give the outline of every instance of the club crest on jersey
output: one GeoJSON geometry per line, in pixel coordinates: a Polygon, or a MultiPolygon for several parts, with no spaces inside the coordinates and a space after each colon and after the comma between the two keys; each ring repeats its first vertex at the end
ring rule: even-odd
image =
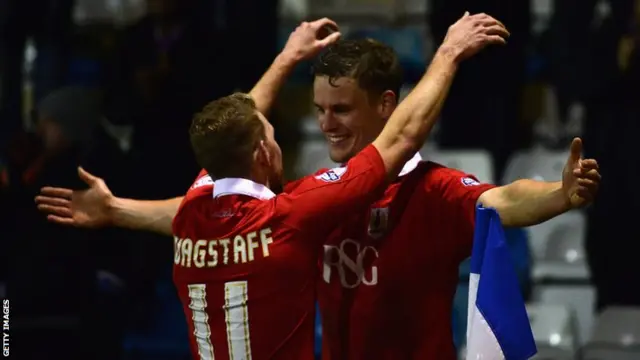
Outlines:
{"type": "Polygon", "coordinates": [[[345,167],[340,167],[338,168],[334,168],[327,171],[315,177],[318,179],[327,182],[335,182],[339,180],[346,171],[348,169],[345,167]]]}
{"type": "Polygon", "coordinates": [[[481,184],[476,180],[470,177],[465,177],[461,179],[462,184],[465,186],[476,186],[481,184]]]}
{"type": "Polygon", "coordinates": [[[368,229],[368,233],[371,237],[376,239],[380,238],[385,235],[388,229],[388,221],[389,207],[383,208],[372,208],[371,210],[368,229]]]}

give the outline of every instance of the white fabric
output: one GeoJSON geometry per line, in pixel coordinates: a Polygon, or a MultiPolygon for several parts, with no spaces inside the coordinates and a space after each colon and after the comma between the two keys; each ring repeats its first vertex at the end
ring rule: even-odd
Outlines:
{"type": "Polygon", "coordinates": [[[263,185],[247,179],[239,178],[223,178],[213,182],[214,187],[213,192],[213,197],[215,198],[227,195],[245,195],[264,200],[268,200],[276,196],[270,189],[263,185]]]}
{"type": "Polygon", "coordinates": [[[496,338],[481,312],[477,309],[476,302],[480,274],[471,273],[469,283],[469,298],[468,315],[467,338],[467,349],[466,360],[504,360],[505,358],[501,348],[496,338]]]}

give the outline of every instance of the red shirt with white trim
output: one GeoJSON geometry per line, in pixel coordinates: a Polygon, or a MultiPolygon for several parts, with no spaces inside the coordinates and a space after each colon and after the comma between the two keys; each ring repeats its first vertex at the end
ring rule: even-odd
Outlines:
{"type": "Polygon", "coordinates": [[[385,186],[385,167],[375,147],[369,145],[344,167],[328,170],[316,176],[307,177],[300,181],[292,192],[276,195],[264,186],[245,179],[221,179],[214,181],[207,175],[201,174],[187,193],[173,221],[174,245],[174,282],[184,309],[189,328],[189,337],[192,354],[196,359],[313,359],[315,300],[317,261],[328,233],[352,213],[364,210],[383,193],[385,186]]]}
{"type": "Polygon", "coordinates": [[[320,274],[318,294],[323,324],[323,358],[333,360],[420,359],[456,360],[452,336],[451,322],[453,299],[458,281],[458,265],[471,254],[476,204],[481,194],[495,186],[480,183],[471,175],[430,162],[421,162],[418,155],[405,166],[402,174],[367,211],[356,213],[343,219],[341,226],[330,234],[324,246],[324,255],[319,259],[320,274]]]}

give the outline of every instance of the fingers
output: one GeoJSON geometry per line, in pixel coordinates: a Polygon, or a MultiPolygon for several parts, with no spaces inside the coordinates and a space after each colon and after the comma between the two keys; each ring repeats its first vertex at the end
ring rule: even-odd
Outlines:
{"type": "Polygon", "coordinates": [[[47,220],[54,223],[71,226],[75,224],[74,220],[72,218],[62,217],[54,215],[47,215],[47,220]]]}
{"type": "Polygon", "coordinates": [[[46,187],[42,187],[44,188],[41,188],[41,195],[49,197],[57,197],[67,199],[71,199],[74,192],[70,189],[64,188],[46,187]]]}
{"type": "Polygon", "coordinates": [[[96,177],[85,170],[81,167],[78,167],[78,174],[81,180],[83,180],[86,184],[90,186],[94,184],[100,179],[96,177]]]}
{"type": "Polygon", "coordinates": [[[504,45],[507,43],[505,38],[499,35],[487,35],[486,38],[486,42],[489,44],[504,45]]]}
{"type": "Polygon", "coordinates": [[[583,147],[582,140],[577,137],[573,139],[573,140],[570,147],[570,155],[571,159],[576,160],[580,158],[582,153],[582,149],[583,147]]]}
{"type": "Polygon", "coordinates": [[[40,211],[59,217],[72,218],[72,213],[70,209],[66,207],[60,206],[56,206],[43,204],[39,204],[37,207],[40,211]]]}
{"type": "Polygon", "coordinates": [[[41,196],[37,196],[34,201],[38,204],[66,207],[69,208],[71,204],[71,202],[67,199],[55,197],[41,196]]]}
{"type": "Polygon", "coordinates": [[[593,201],[594,199],[594,195],[595,193],[591,191],[587,188],[580,188],[576,191],[576,195],[581,198],[586,202],[588,203],[593,201]]]}
{"type": "Polygon", "coordinates": [[[596,160],[594,159],[582,159],[580,163],[581,167],[585,169],[593,169],[598,170],[599,168],[599,166],[596,160]]]}
{"type": "Polygon", "coordinates": [[[338,29],[338,26],[336,22],[326,17],[321,19],[314,21],[310,23],[311,27],[317,30],[322,29],[320,28],[326,27],[335,31],[339,30],[338,29]]]}
{"type": "Polygon", "coordinates": [[[485,28],[485,33],[488,35],[497,35],[503,38],[508,38],[510,35],[509,31],[501,25],[495,24],[496,25],[492,25],[485,28]]]}
{"type": "Polygon", "coordinates": [[[593,181],[600,182],[601,180],[601,175],[599,172],[599,165],[595,159],[587,159],[579,161],[579,167],[573,170],[573,174],[576,178],[581,179],[588,179],[593,181]]]}
{"type": "Polygon", "coordinates": [[[473,15],[474,19],[478,20],[480,24],[486,27],[497,25],[501,27],[506,29],[506,26],[500,21],[489,15],[485,13],[479,13],[481,14],[477,14],[473,15]]]}
{"type": "Polygon", "coordinates": [[[341,32],[334,32],[323,39],[318,41],[318,45],[325,47],[334,43],[339,40],[341,36],[341,32]]]}

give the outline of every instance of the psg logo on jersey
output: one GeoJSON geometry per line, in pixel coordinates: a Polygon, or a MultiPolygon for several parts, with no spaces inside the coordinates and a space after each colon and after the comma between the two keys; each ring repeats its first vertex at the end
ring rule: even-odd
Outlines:
{"type": "Polygon", "coordinates": [[[368,232],[369,236],[376,239],[380,238],[385,235],[388,229],[388,221],[389,207],[383,208],[375,208],[371,209],[370,217],[369,221],[368,232]]]}

